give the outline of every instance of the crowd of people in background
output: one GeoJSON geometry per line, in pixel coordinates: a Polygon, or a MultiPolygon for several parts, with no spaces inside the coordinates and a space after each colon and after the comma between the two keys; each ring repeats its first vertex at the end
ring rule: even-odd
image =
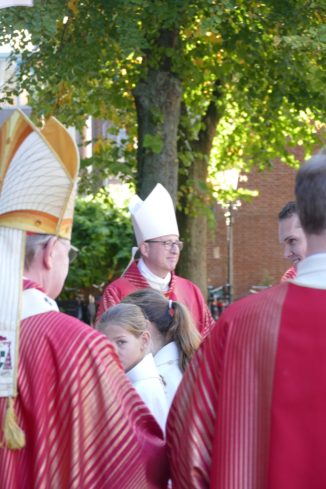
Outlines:
{"type": "Polygon", "coordinates": [[[58,305],[61,311],[78,318],[80,320],[94,327],[98,307],[99,305],[100,297],[89,294],[78,292],[74,298],[68,299],[58,299],[58,305]]]}
{"type": "Polygon", "coordinates": [[[296,176],[295,201],[287,203],[278,215],[279,239],[292,266],[277,285],[234,302],[214,321],[198,286],[174,273],[182,248],[173,202],[167,190],[159,183],[144,201],[135,195],[129,206],[137,244],[128,267],[121,277],[106,286],[97,308],[95,295],[80,296],[73,315],[61,313],[56,302],[67,276],[72,246],[70,241],[79,164],[78,150],[68,131],[56,119],[50,118],[40,130],[18,109],[0,129],[0,159],[2,182],[0,197],[0,301],[0,487],[8,489],[105,489],[204,488],[227,489],[320,489],[326,486],[324,463],[326,451],[325,413],[326,347],[325,319],[326,315],[326,153],[317,154],[301,166],[296,176]]]}

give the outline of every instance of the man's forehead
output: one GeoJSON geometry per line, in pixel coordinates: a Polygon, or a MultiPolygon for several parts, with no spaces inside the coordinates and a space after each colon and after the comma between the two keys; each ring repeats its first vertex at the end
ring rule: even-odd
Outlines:
{"type": "Polygon", "coordinates": [[[303,231],[299,218],[297,214],[296,214],[284,219],[283,219],[279,221],[279,239],[281,243],[284,242],[293,237],[298,237],[302,235],[303,231]]]}

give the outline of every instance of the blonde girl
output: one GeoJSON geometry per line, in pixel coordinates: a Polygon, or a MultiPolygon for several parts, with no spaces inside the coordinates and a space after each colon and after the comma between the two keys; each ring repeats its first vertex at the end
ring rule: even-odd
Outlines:
{"type": "Polygon", "coordinates": [[[199,346],[201,341],[201,337],[189,312],[186,306],[177,301],[166,298],[162,293],[156,290],[147,288],[139,290],[130,294],[123,299],[122,303],[127,303],[139,306],[151,324],[152,346],[152,351],[155,363],[165,385],[165,389],[169,406],[170,406],[183,374],[193,354],[199,346]]]}
{"type": "Polygon", "coordinates": [[[158,372],[150,349],[151,337],[149,329],[149,322],[145,317],[141,309],[137,305],[120,303],[106,311],[102,316],[97,326],[98,330],[105,334],[114,345],[120,358],[122,364],[129,379],[164,431],[165,427],[168,410],[168,406],[165,394],[162,380],[158,372]]]}

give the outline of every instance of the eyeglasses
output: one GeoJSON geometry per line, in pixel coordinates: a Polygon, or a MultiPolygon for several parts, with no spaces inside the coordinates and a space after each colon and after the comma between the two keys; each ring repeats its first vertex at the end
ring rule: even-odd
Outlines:
{"type": "Polygon", "coordinates": [[[163,245],[166,250],[170,251],[174,248],[172,247],[179,247],[177,248],[181,251],[183,248],[184,243],[181,241],[175,241],[169,240],[165,241],[153,240],[146,240],[147,243],[160,243],[163,245]]]}
{"type": "Polygon", "coordinates": [[[68,252],[69,261],[70,265],[77,257],[79,252],[79,249],[76,247],[72,245],[70,245],[69,254],[68,252]]]}
{"type": "MultiPolygon", "coordinates": [[[[37,242],[36,245],[40,246],[44,249],[48,246],[49,242],[54,239],[58,241],[64,245],[68,251],[68,255],[69,263],[72,263],[76,258],[78,256],[79,250],[78,248],[70,244],[70,242],[66,239],[59,237],[46,235],[44,238],[40,237],[41,241],[37,242]]],[[[37,238],[40,235],[36,235],[37,238]]]]}
{"type": "Polygon", "coordinates": [[[69,248],[68,255],[70,265],[77,257],[79,252],[79,249],[76,247],[70,244],[67,240],[59,238],[59,241],[65,245],[66,247],[66,244],[69,244],[69,248]]]}

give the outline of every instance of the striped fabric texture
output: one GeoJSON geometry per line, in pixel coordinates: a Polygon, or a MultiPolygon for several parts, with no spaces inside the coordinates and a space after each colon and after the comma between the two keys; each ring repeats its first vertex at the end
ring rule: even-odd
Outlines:
{"type": "MultiPolygon", "coordinates": [[[[125,376],[114,349],[104,336],[76,319],[58,312],[49,312],[31,317],[23,321],[21,326],[20,359],[18,377],[18,396],[14,402],[19,424],[25,432],[27,443],[23,449],[15,451],[0,447],[0,487],[8,489],[106,489],[144,489],[165,488],[168,474],[163,436],[160,429],[144,404],[125,376]]],[[[0,418],[3,419],[6,403],[6,399],[0,399],[0,418]]]]}
{"type": "Polygon", "coordinates": [[[173,489],[202,489],[206,488],[223,489],[268,489],[268,479],[271,420],[274,372],[282,310],[282,305],[286,296],[288,284],[284,283],[272,289],[268,289],[258,294],[236,302],[225,311],[194,357],[183,379],[171,408],[167,426],[167,438],[172,470],[173,489]]]}

